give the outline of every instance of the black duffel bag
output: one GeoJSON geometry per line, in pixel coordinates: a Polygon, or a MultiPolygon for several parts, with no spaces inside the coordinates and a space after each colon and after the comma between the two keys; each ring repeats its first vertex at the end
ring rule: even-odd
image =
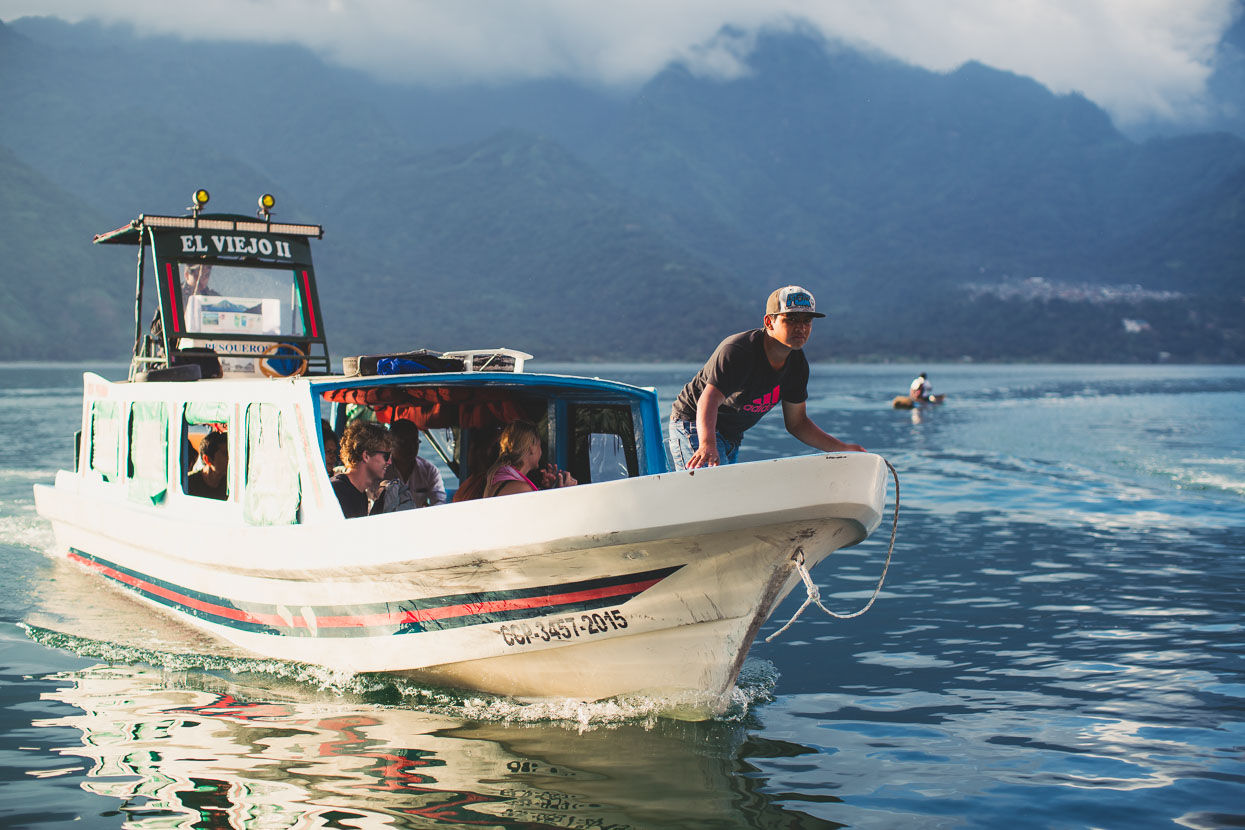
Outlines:
{"type": "Polygon", "coordinates": [[[343,359],[343,374],[350,376],[394,375],[448,372],[462,372],[464,367],[462,360],[442,358],[439,352],[428,350],[419,350],[402,353],[348,357],[343,359]]]}

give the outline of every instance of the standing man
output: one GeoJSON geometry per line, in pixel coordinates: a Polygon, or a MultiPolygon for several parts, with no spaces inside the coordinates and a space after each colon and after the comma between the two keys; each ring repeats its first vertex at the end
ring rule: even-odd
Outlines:
{"type": "Polygon", "coordinates": [[[815,301],[810,292],[798,286],[787,286],[770,293],[761,328],[739,333],[723,340],[697,375],[685,386],[672,406],[669,445],[676,469],[691,469],[735,462],[744,432],[781,401],[785,425],[789,433],[810,446],[826,452],[865,451],[861,445],[845,443],[821,430],[808,416],[806,408],[809,365],[801,350],[811,335],[812,319],[826,316],[815,311],[815,301]],[[701,441],[699,436],[715,436],[716,440],[701,441]]]}

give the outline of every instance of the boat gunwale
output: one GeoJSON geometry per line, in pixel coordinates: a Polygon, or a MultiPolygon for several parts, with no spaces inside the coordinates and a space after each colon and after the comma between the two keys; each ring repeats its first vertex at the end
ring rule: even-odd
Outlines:
{"type": "Polygon", "coordinates": [[[327,522],[261,526],[239,524],[230,528],[235,550],[206,557],[200,549],[213,545],[211,531],[221,529],[218,517],[162,510],[159,506],[130,505],[158,525],[178,526],[189,540],[175,553],[151,543],[162,557],[200,567],[210,561],[212,570],[266,578],[307,578],[314,574],[356,577],[430,567],[452,568],[491,558],[520,559],[538,555],[560,555],[598,547],[627,547],[720,532],[749,532],[793,522],[847,522],[856,529],[847,547],[863,542],[882,522],[887,470],[879,457],[871,454],[817,454],[755,461],[705,470],[658,473],[579,487],[441,505],[433,508],[327,522]],[[816,465],[829,462],[871,467],[848,478],[871,477],[876,503],[813,496],[810,484],[820,479],[816,465]],[[326,564],[328,559],[364,529],[371,542],[356,547],[348,566],[326,564]],[[256,544],[275,550],[290,550],[284,568],[269,560],[260,565],[250,553],[256,544]],[[756,482],[762,471],[767,479],[788,482],[788,491],[804,494],[799,503],[783,502],[779,491],[756,482]],[[602,508],[617,517],[613,530],[592,530],[602,508]],[[413,556],[403,544],[420,537],[429,540],[426,552],[413,556]],[[653,516],[675,502],[681,508],[654,521],[653,516]],[[312,546],[303,543],[310,533],[319,541],[312,546]],[[529,521],[536,509],[543,516],[540,522],[529,521]],[[461,527],[476,527],[469,540],[461,527]]]}

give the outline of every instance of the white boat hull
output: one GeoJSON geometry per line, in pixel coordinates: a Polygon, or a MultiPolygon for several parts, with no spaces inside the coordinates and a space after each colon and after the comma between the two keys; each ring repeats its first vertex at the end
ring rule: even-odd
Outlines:
{"type": "Polygon", "coordinates": [[[790,458],[654,476],[311,526],[251,527],[205,521],[203,515],[118,501],[107,489],[79,476],[62,472],[55,487],[36,487],[37,509],[53,523],[59,552],[127,587],[152,604],[256,655],[315,664],[345,672],[399,672],[425,682],[519,697],[596,699],[645,694],[680,701],[686,713],[710,715],[724,707],[756,631],[799,580],[792,561],[797,549],[811,568],[836,549],[862,541],[880,522],[887,480],[884,460],[868,453],[790,458]]]}

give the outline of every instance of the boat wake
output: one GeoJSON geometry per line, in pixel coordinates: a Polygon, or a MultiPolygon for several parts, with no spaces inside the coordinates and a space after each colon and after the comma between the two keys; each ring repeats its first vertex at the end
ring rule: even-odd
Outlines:
{"type": "Polygon", "coordinates": [[[43,551],[52,548],[54,541],[54,536],[48,523],[36,515],[32,503],[27,511],[0,517],[0,538],[5,546],[28,549],[32,551],[43,551]]]}
{"type": "MultiPolygon", "coordinates": [[[[248,689],[256,700],[369,704],[484,722],[507,724],[564,724],[583,730],[605,725],[629,723],[653,724],[664,718],[680,719],[678,712],[703,702],[697,697],[680,698],[665,696],[631,696],[591,702],[564,698],[521,700],[471,691],[421,685],[401,677],[383,674],[335,672],[320,666],[272,659],[167,651],[88,638],[24,622],[21,627],[36,643],[113,664],[144,665],[163,670],[167,685],[198,687],[210,677],[214,683],[223,678],[236,688],[248,689]]],[[[724,713],[714,719],[723,722],[741,722],[755,706],[772,700],[778,672],[770,661],[747,658],[724,713]]]]}

